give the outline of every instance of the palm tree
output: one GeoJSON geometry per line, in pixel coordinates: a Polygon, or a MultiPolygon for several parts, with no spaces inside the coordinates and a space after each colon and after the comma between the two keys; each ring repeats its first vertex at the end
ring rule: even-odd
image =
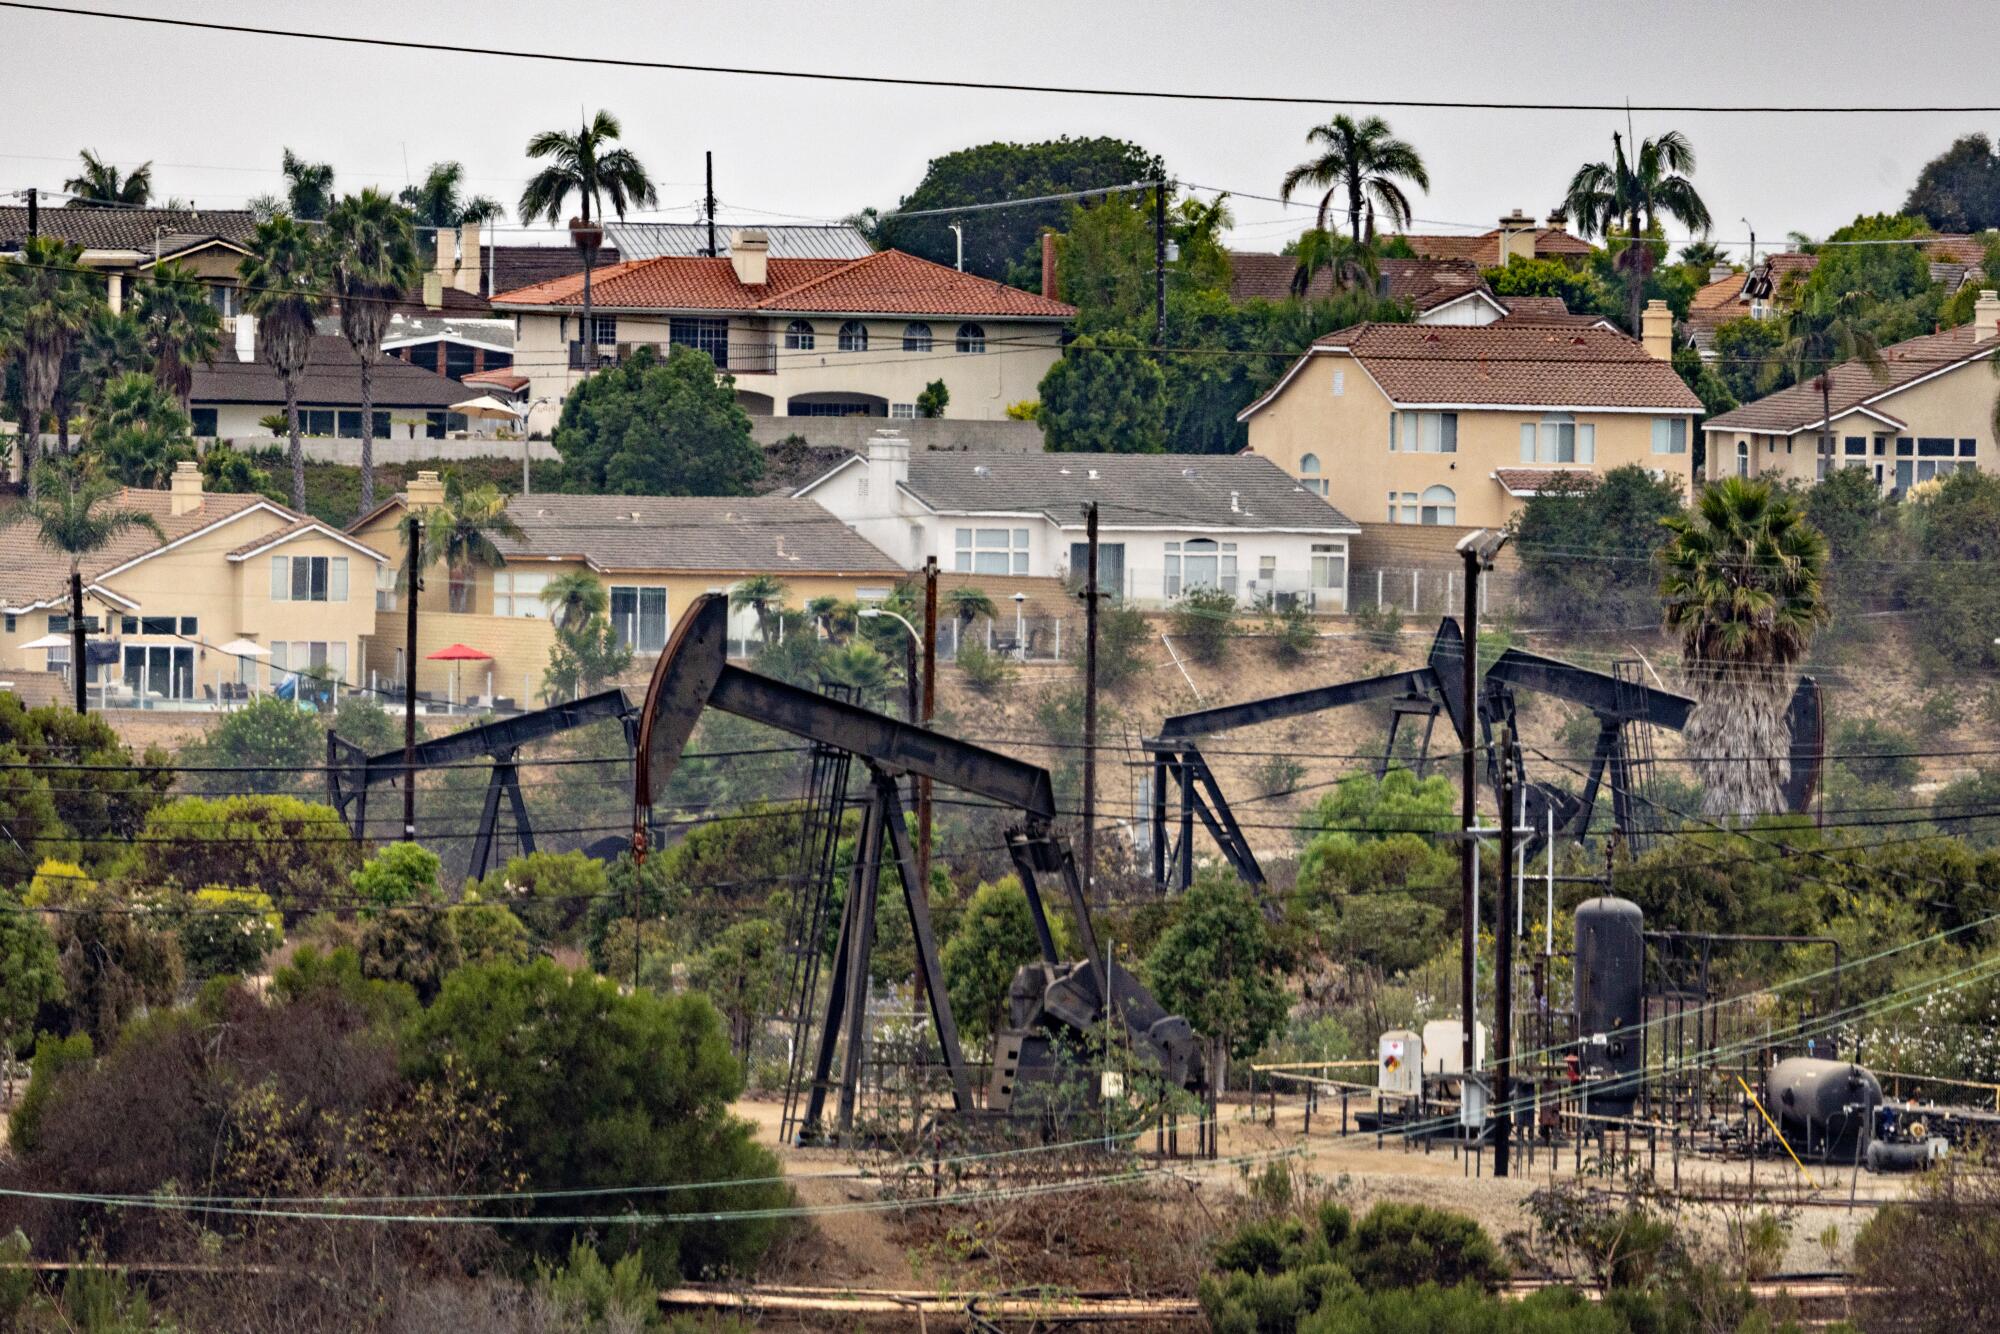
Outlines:
{"type": "Polygon", "coordinates": [[[95,396],[85,440],[115,477],[128,486],[147,488],[166,487],[177,462],[193,457],[189,420],[171,393],[148,372],[134,370],[105,381],[95,396]]]}
{"type": "Polygon", "coordinates": [[[438,229],[454,228],[469,222],[483,223],[503,218],[506,211],[497,200],[481,195],[467,197],[462,194],[464,167],[454,160],[431,164],[422,182],[405,187],[398,195],[398,201],[412,212],[418,225],[438,229]]]}
{"type": "Polygon", "coordinates": [[[1303,233],[1297,243],[1295,252],[1297,263],[1291,286],[1294,296],[1306,297],[1314,278],[1322,270],[1332,270],[1339,286],[1350,289],[1364,285],[1372,292],[1380,271],[1375,245],[1369,240],[1355,241],[1338,233],[1315,229],[1303,233]]]}
{"type": "Polygon", "coordinates": [[[70,452],[70,422],[79,404],[92,404],[100,399],[108,385],[120,377],[135,371],[150,372],[153,362],[136,317],[124,312],[115,313],[100,304],[65,364],[65,371],[52,402],[62,451],[70,452]]]}
{"type": "Polygon", "coordinates": [[[84,334],[102,303],[94,285],[88,282],[80,264],[81,249],[51,237],[30,237],[22,244],[15,263],[0,264],[0,325],[19,368],[23,409],[23,463],[32,496],[40,481],[38,462],[42,422],[61,386],[64,364],[76,340],[84,334]]]}
{"type": "Polygon", "coordinates": [[[1834,293],[1821,288],[1809,288],[1780,316],[1781,343],[1768,354],[1759,376],[1767,391],[1781,379],[1804,384],[1810,375],[1821,393],[1823,414],[1820,430],[1821,454],[1827,454],[1831,435],[1831,371],[1836,365],[1855,360],[1870,370],[1879,381],[1887,371],[1877,338],[1860,317],[1866,298],[1861,292],[1834,293]]]}
{"type": "Polygon", "coordinates": [[[525,151],[533,159],[548,159],[548,164],[527,183],[517,209],[524,225],[541,218],[557,224],[569,197],[576,194],[580,213],[569,221],[572,240],[583,258],[581,340],[587,370],[596,363],[596,345],[591,310],[591,279],[602,228],[593,222],[593,208],[600,222],[605,201],[622,221],[629,205],[651,207],[657,203],[657,192],[641,163],[628,149],[608,146],[623,134],[619,121],[611,113],[601,110],[577,132],[544,131],[531,138],[525,151]]]}
{"type": "Polygon", "coordinates": [[[781,579],[770,575],[760,575],[747,578],[730,591],[730,602],[733,610],[752,610],[758,622],[760,639],[768,643],[772,639],[775,614],[782,609],[787,593],[787,587],[781,579]]]}
{"type": "Polygon", "coordinates": [[[163,387],[173,394],[185,414],[190,408],[194,363],[212,365],[222,346],[221,315],[208,298],[207,289],[189,266],[171,260],[156,267],[147,282],[139,287],[134,311],[153,362],[153,373],[163,387]]]}
{"type": "Polygon", "coordinates": [[[282,213],[258,224],[247,255],[239,266],[244,308],[258,320],[257,335],[265,360],[276,370],[284,384],[293,509],[305,509],[304,467],[298,412],[298,386],[309,364],[315,321],[328,302],[323,287],[326,276],[323,249],[313,229],[282,213]]]}
{"type": "Polygon", "coordinates": [[[407,213],[381,191],[370,188],[341,200],[329,214],[327,232],[334,288],[339,298],[341,331],[360,362],[361,454],[360,513],[367,514],[375,506],[373,378],[396,302],[421,273],[421,264],[407,213]]]}
{"type": "Polygon", "coordinates": [[[973,620],[982,615],[992,620],[997,614],[997,609],[991,598],[981,589],[969,585],[948,589],[944,598],[961,628],[969,627],[973,620]]]}
{"type": "Polygon", "coordinates": [[[1703,810],[1709,818],[1745,820],[1781,810],[1791,741],[1785,722],[1791,667],[1804,657],[1814,631],[1829,617],[1821,588],[1828,553],[1825,538],[1807,521],[1799,498],[1764,481],[1729,477],[1706,488],[1692,513],[1664,519],[1674,535],[1662,553],[1667,628],[1680,632],[1686,673],[1698,700],[1686,730],[1689,753],[1699,757],[1705,789],[1703,810]]]}
{"type": "Polygon", "coordinates": [[[1706,232],[1713,226],[1709,211],[1688,178],[1696,166],[1690,142],[1679,131],[1668,131],[1659,138],[1640,141],[1636,159],[1628,159],[1623,138],[1615,131],[1613,161],[1584,164],[1573,176],[1563,203],[1581,235],[1602,234],[1609,244],[1614,230],[1622,230],[1625,244],[1614,260],[1615,266],[1626,275],[1630,332],[1640,336],[1643,288],[1658,258],[1649,237],[1663,213],[1693,231],[1706,232]]]}
{"type": "Polygon", "coordinates": [[[1375,115],[1358,122],[1344,113],[1307,132],[1307,143],[1320,150],[1317,156],[1290,169],[1281,183],[1281,198],[1288,201],[1300,186],[1325,190],[1318,207],[1317,228],[1325,232],[1335,194],[1345,192],[1351,240],[1357,244],[1364,239],[1364,212],[1367,217],[1367,237],[1373,238],[1373,217],[1377,210],[1399,227],[1407,227],[1413,210],[1401,182],[1408,181],[1428,192],[1428,172],[1416,148],[1395,137],[1386,121],[1375,115]]]}
{"type": "Polygon", "coordinates": [[[81,565],[84,558],[107,547],[120,533],[140,528],[163,540],[159,523],[146,512],[107,508],[105,503],[120,492],[120,486],[96,472],[86,459],[61,467],[47,461],[36,465],[39,478],[27,503],[0,514],[0,528],[19,522],[33,522],[40,544],[68,558],[71,602],[72,668],[75,708],[79,714],[87,711],[84,602],[81,565]]]}
{"type": "Polygon", "coordinates": [[[310,162],[297,156],[288,147],[283,150],[282,171],[287,180],[287,211],[296,219],[314,221],[325,219],[334,201],[334,169],[330,164],[310,162]]]}
{"type": "Polygon", "coordinates": [[[1679,259],[1682,264],[1700,270],[1701,282],[1706,282],[1708,272],[1718,265],[1728,263],[1727,256],[1720,246],[1705,236],[1701,239],[1686,244],[1680,252],[1679,259]]]}
{"type": "Polygon", "coordinates": [[[549,608],[552,625],[560,633],[580,630],[596,618],[608,613],[608,596],[601,582],[586,570],[569,572],[551,579],[544,588],[540,597],[549,608]]]}
{"type": "Polygon", "coordinates": [[[128,174],[122,176],[115,164],[99,158],[92,149],[80,151],[81,172],[63,183],[63,189],[70,194],[69,207],[85,207],[110,205],[143,206],[150,201],[152,181],[150,161],[143,163],[128,174]]]}
{"type": "Polygon", "coordinates": [[[466,486],[457,472],[447,473],[444,502],[425,514],[423,546],[419,561],[424,568],[442,562],[447,568],[450,592],[449,611],[472,612],[472,581],[467,577],[475,567],[495,569],[505,566],[505,558],[494,539],[498,537],[521,539],[524,533],[507,513],[508,498],[492,483],[466,486]]]}

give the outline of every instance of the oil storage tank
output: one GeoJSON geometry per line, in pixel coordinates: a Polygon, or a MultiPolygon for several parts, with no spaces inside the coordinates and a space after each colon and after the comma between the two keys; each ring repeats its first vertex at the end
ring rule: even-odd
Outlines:
{"type": "Polygon", "coordinates": [[[1587,1111],[1598,1116],[1626,1116],[1633,1112],[1643,1060],[1644,969],[1643,912],[1633,901],[1607,895],[1585,901],[1575,911],[1575,999],[1580,1073],[1586,1082],[1587,1111]]]}
{"type": "Polygon", "coordinates": [[[1766,1106],[1794,1151],[1802,1157],[1852,1163],[1864,1151],[1875,1112],[1883,1100],[1878,1082],[1871,1072],[1857,1064],[1796,1056],[1776,1063],[1765,1078],[1766,1106]]]}

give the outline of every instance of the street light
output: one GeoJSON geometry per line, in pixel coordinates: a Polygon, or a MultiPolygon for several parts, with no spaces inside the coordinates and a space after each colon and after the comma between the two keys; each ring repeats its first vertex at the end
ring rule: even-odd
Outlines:
{"type": "Polygon", "coordinates": [[[1016,608],[1016,635],[1015,640],[1017,657],[1024,661],[1027,657],[1024,616],[1025,592],[1017,591],[1011,596],[1016,608]]]}
{"type": "Polygon", "coordinates": [[[918,675],[916,665],[918,647],[922,641],[922,637],[914,624],[898,613],[876,606],[862,607],[858,613],[861,618],[872,619],[887,616],[902,625],[909,632],[908,651],[908,667],[906,673],[908,692],[908,718],[914,724],[917,720],[918,675]]]}

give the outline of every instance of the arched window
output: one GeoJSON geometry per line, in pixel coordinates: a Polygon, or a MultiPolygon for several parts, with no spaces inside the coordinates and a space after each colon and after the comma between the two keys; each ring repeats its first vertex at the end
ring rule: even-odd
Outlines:
{"type": "Polygon", "coordinates": [[[1421,498],[1420,523],[1426,525],[1456,525],[1455,493],[1451,488],[1435,484],[1424,491],[1421,498]]]}
{"type": "Polygon", "coordinates": [[[1750,477],[1750,451],[1748,442],[1744,440],[1739,440],[1736,447],[1737,461],[1737,476],[1745,478],[1750,477]]]}
{"type": "Polygon", "coordinates": [[[841,325],[838,336],[839,350],[843,352],[859,352],[866,351],[868,347],[868,333],[866,324],[859,320],[848,320],[841,325]]]}
{"type": "Polygon", "coordinates": [[[960,353],[984,353],[986,349],[986,335],[982,326],[975,323],[964,323],[959,326],[956,336],[956,350],[960,353]]]}
{"type": "Polygon", "coordinates": [[[906,324],[902,336],[902,350],[909,352],[928,352],[932,350],[933,338],[931,328],[927,323],[919,321],[906,324]]]}
{"type": "Polygon", "coordinates": [[[815,346],[815,327],[808,321],[801,319],[791,321],[786,328],[785,345],[788,350],[811,351],[815,346]]]}
{"type": "Polygon", "coordinates": [[[1306,453],[1301,457],[1299,466],[1302,483],[1306,489],[1324,497],[1328,494],[1328,480],[1321,475],[1321,463],[1316,453],[1306,453]]]}

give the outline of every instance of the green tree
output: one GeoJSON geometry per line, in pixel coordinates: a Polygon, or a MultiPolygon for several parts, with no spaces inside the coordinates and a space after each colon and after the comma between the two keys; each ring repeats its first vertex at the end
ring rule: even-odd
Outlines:
{"type": "Polygon", "coordinates": [[[272,482],[269,472],[252,461],[251,456],[234,448],[228,441],[213,441],[201,454],[200,461],[204,490],[218,494],[271,494],[272,482]]]}
{"type": "Polygon", "coordinates": [[[283,212],[302,221],[323,221],[334,202],[334,169],[330,164],[309,162],[286,147],[282,152],[281,171],[287,183],[283,198],[267,195],[251,199],[251,209],[261,222],[283,212]]]}
{"type": "Polygon", "coordinates": [[[410,986],[420,1003],[429,1003],[438,993],[446,978],[465,961],[458,930],[461,909],[442,910],[440,905],[390,907],[371,915],[362,928],[357,950],[363,975],[374,980],[410,986]]]}
{"type": "Polygon", "coordinates": [[[583,260],[581,316],[582,345],[594,369],[598,344],[588,331],[592,329],[592,273],[598,248],[603,209],[607,201],[621,221],[630,207],[652,207],[658,203],[657,190],[638,158],[628,148],[611,146],[623,133],[616,116],[601,109],[575,132],[551,130],[535,134],[526,145],[527,156],[546,163],[526,184],[517,208],[523,225],[533,225],[539,218],[558,225],[570,196],[575,195],[580,214],[569,221],[571,237],[583,260]]]}
{"type": "Polygon", "coordinates": [[[1158,453],[1165,447],[1165,376],[1137,339],[1126,334],[1108,331],[1097,336],[1082,335],[1075,339],[1045,376],[1039,388],[1045,449],[1059,452],[1158,453]]]}
{"type": "Polygon", "coordinates": [[[781,924],[769,917],[754,917],[729,924],[712,943],[690,962],[688,985],[708,996],[729,1024],[732,1048],[746,1065],[750,1062],[754,1039],[765,1019],[776,1013],[784,1001],[791,955],[785,948],[781,924]]]}
{"type": "Polygon", "coordinates": [[[928,383],[918,395],[915,404],[918,416],[927,419],[939,419],[945,416],[950,397],[948,388],[942,379],[937,379],[928,383]]]}
{"type": "Polygon", "coordinates": [[[135,314],[156,379],[175,399],[184,414],[190,409],[194,364],[212,365],[221,348],[221,316],[208,297],[208,289],[187,264],[171,260],[156,266],[137,288],[135,314]]]}
{"type": "Polygon", "coordinates": [[[1372,289],[1379,275],[1377,253],[1372,239],[1357,241],[1338,233],[1315,229],[1306,232],[1294,243],[1297,266],[1291,282],[1291,292],[1296,297],[1304,297],[1309,293],[1319,272],[1331,272],[1337,285],[1343,289],[1372,289]]]}
{"type": "Polygon", "coordinates": [[[403,907],[413,903],[427,903],[441,900],[440,879],[441,862],[437,855],[415,842],[401,841],[382,845],[349,879],[353,895],[381,910],[403,907]]]}
{"type": "Polygon", "coordinates": [[[111,508],[109,502],[121,492],[117,483],[101,476],[88,459],[73,460],[61,467],[45,461],[36,465],[36,483],[27,502],[0,513],[0,532],[19,522],[32,525],[36,542],[65,559],[69,568],[70,618],[72,641],[71,672],[76,713],[86,713],[85,614],[81,568],[84,559],[103,550],[124,533],[139,529],[164,542],[159,522],[147,511],[111,508]]]}
{"type": "Polygon", "coordinates": [[[1570,312],[1589,314],[1615,308],[1612,299],[1593,269],[1573,265],[1560,260],[1532,258],[1516,254],[1510,257],[1505,266],[1485,270],[1482,275],[1498,296],[1539,296],[1559,298],[1570,312]]]}
{"type": "Polygon", "coordinates": [[[1779,322],[1747,315],[1718,325],[1714,338],[1717,370],[1732,397],[1746,403],[1786,385],[1790,382],[1767,378],[1770,368],[1776,364],[1771,355],[1784,339],[1779,322]]]}
{"type": "Polygon", "coordinates": [[[1302,837],[1310,839],[1324,832],[1337,832],[1361,839],[1390,837],[1399,834],[1444,834],[1457,827],[1458,797],[1450,780],[1439,774],[1422,779],[1406,767],[1394,766],[1378,780],[1367,772],[1346,775],[1312,808],[1303,821],[1302,837]]]}
{"type": "Polygon", "coordinates": [[[422,181],[404,188],[398,195],[399,202],[411,212],[417,225],[437,229],[455,228],[467,223],[485,223],[505,219],[505,209],[498,201],[483,195],[466,196],[463,192],[465,176],[463,165],[455,160],[431,163],[422,181]]]}
{"type": "Polygon", "coordinates": [[[1406,229],[1413,212],[1403,184],[1407,182],[1428,191],[1428,171],[1415,147],[1395,137],[1385,119],[1372,115],[1359,120],[1342,113],[1308,131],[1306,139],[1316,155],[1288,171],[1281,184],[1281,198],[1288,201],[1299,188],[1323,189],[1315,227],[1325,233],[1336,193],[1345,193],[1350,241],[1356,244],[1373,237],[1376,211],[1398,229],[1406,229]]]}
{"type": "Polygon", "coordinates": [[[30,1081],[19,1104],[9,1118],[9,1146],[16,1154],[31,1154],[38,1148],[48,1108],[56,1099],[62,1085],[73,1077],[89,1073],[94,1057],[93,1042],[86,1033],[65,1037],[43,1032],[37,1039],[32,1060],[30,1081]]]}
{"type": "Polygon", "coordinates": [[[1804,493],[1805,518],[1827,539],[1828,561],[1824,583],[1833,628],[1840,627],[1842,611],[1860,606],[1860,599],[1873,595],[1882,587],[1885,571],[1881,562],[1891,527],[1891,506],[1867,467],[1838,467],[1804,493]]]}
{"type": "Polygon", "coordinates": [[[586,569],[562,574],[550,580],[542,592],[542,600],[549,609],[551,622],[558,631],[580,628],[593,618],[605,616],[608,611],[608,596],[601,582],[586,569]]]}
{"type": "Polygon", "coordinates": [[[374,446],[374,368],[383,355],[382,345],[398,302],[423,271],[408,213],[387,196],[371,187],[339,201],[327,217],[328,264],[339,303],[341,332],[360,362],[361,489],[358,513],[365,514],[375,509],[374,446]]]}
{"type": "Polygon", "coordinates": [[[1203,873],[1174,906],[1173,918],[1146,957],[1145,971],[1155,996],[1169,1012],[1182,1014],[1210,1044],[1210,1080],[1219,1088],[1226,1087],[1228,1059],[1249,1057],[1283,1024],[1290,1006],[1276,978],[1276,960],[1262,912],[1246,886],[1229,874],[1203,873]]]}
{"type": "Polygon", "coordinates": [[[165,489],[177,464],[195,458],[190,421],[171,394],[149,373],[136,371],[117,376],[102,387],[90,419],[86,440],[111,475],[127,486],[148,489],[165,489]]]}
{"type": "Polygon", "coordinates": [[[64,1033],[87,1032],[100,1050],[107,1049],[127,1022],[144,1009],[170,1006],[181,983],[184,967],[178,943],[164,926],[101,889],[57,917],[51,931],[63,978],[64,1033]]]}
{"type": "Polygon", "coordinates": [[[1636,628],[1653,623],[1660,613],[1655,557],[1669,538],[1661,520],[1683,513],[1680,489],[1671,481],[1656,479],[1639,465],[1625,465],[1595,478],[1561,474],[1544,485],[1511,520],[1514,548],[1521,564],[1524,596],[1536,622],[1582,629],[1636,628]]]}
{"type": "MultiPolygon", "coordinates": [[[[1042,958],[1028,900],[1017,878],[1009,875],[993,883],[980,883],[964,906],[940,956],[954,1019],[967,1045],[985,1044],[1005,1023],[1008,990],[1018,969],[1042,958]]],[[[1052,915],[1050,924],[1060,958],[1067,958],[1071,947],[1067,919],[1052,915]]]]}
{"type": "Polygon", "coordinates": [[[17,897],[0,895],[0,1059],[13,1060],[32,1031],[38,1011],[45,1004],[60,1000],[65,992],[59,960],[48,930],[38,918],[25,910],[17,897]]]}
{"type": "Polygon", "coordinates": [[[574,627],[566,627],[558,631],[543,678],[543,696],[551,702],[577,698],[600,689],[623,674],[630,666],[634,654],[604,615],[597,615],[574,627]]]}
{"type": "MultiPolygon", "coordinates": [[[[450,1059],[500,1099],[504,1145],[531,1185],[547,1191],[600,1188],[671,1181],[688,1187],[670,1212],[681,1216],[780,1206],[790,1195],[780,1183],[701,1186],[705,1182],[740,1182],[779,1175],[775,1158],[755,1143],[751,1127],[728,1112],[743,1083],[714,1008],[705,997],[622,993],[614,983],[540,960],[522,967],[501,964],[463,968],[447,977],[437,1000],[407,1026],[403,1044],[405,1071],[417,1078],[437,1077],[450,1059]]],[[[748,1267],[776,1234],[776,1219],[720,1223],[666,1222],[642,1226],[614,1225],[593,1239],[610,1256],[639,1251],[656,1283],[676,1276],[748,1267]]],[[[573,1227],[555,1224],[528,1232],[528,1241],[544,1254],[561,1255],[579,1234],[573,1227]]],[[[652,1196],[593,1196],[602,1214],[655,1212],[652,1196]]],[[[529,1213],[572,1214],[571,1205],[553,1200],[528,1206],[529,1213]]]]}
{"type": "Polygon", "coordinates": [[[1783,380],[1796,384],[1811,381],[1821,394],[1823,412],[1819,441],[1821,455],[1831,455],[1834,440],[1831,401],[1832,372],[1836,366],[1853,360],[1871,372],[1878,382],[1886,378],[1886,367],[1879,345],[1861,317],[1864,299],[1861,293],[1809,286],[1798,301],[1780,315],[1780,343],[1770,352],[1763,377],[1767,386],[1783,380]]]}
{"type": "Polygon", "coordinates": [[[1582,236],[1602,235],[1611,243],[1614,230],[1623,234],[1614,262],[1626,278],[1628,327],[1635,338],[1641,331],[1641,308],[1645,285],[1659,257],[1652,240],[1663,214],[1692,231],[1707,232],[1713,224],[1708,210],[1689,178],[1696,165],[1691,143],[1679,131],[1668,131],[1658,138],[1641,140],[1635,156],[1628,159],[1623,136],[1613,132],[1614,153],[1611,162],[1588,163],[1578,169],[1566,191],[1564,206],[1582,236]]]}
{"type": "Polygon", "coordinates": [[[578,384],[565,400],[554,440],[564,458],[563,489],[588,494],[682,495],[748,495],[762,474],[762,454],[751,439],[749,418],[735,400],[733,376],[718,376],[707,353],[677,344],[662,361],[651,347],[640,347],[631,358],[578,384]]]}
{"type": "Polygon", "coordinates": [[[66,359],[102,304],[96,285],[89,281],[81,263],[82,249],[52,237],[32,237],[23,242],[13,262],[0,267],[0,346],[10,350],[20,378],[22,464],[32,498],[38,489],[41,427],[60,385],[66,359]]]}
{"type": "Polygon", "coordinates": [[[1828,549],[1824,537],[1810,525],[1797,498],[1760,481],[1729,477],[1706,488],[1692,513],[1664,520],[1674,537],[1662,555],[1666,626],[1681,636],[1684,671],[1698,701],[1685,731],[1690,755],[1705,757],[1698,765],[1704,784],[1704,814],[1713,819],[1746,820],[1782,810],[1790,741],[1784,714],[1792,690],[1791,669],[1802,659],[1828,612],[1821,591],[1828,549]]]}
{"type": "Polygon", "coordinates": [[[468,891],[462,902],[451,910],[450,914],[464,963],[475,965],[493,963],[526,964],[533,953],[528,929],[515,914],[502,905],[482,902],[476,892],[468,891]]]}
{"type": "Polygon", "coordinates": [[[316,718],[291,701],[265,695],[226,715],[207,735],[183,748],[181,760],[192,769],[183,776],[188,787],[197,792],[301,793],[313,767],[324,763],[326,755],[325,731],[316,718]]]}
{"type": "Polygon", "coordinates": [[[1993,639],[2000,626],[2000,577],[1996,577],[1996,553],[2000,553],[2000,478],[1982,470],[1962,468],[1944,479],[1933,494],[1921,494],[1905,507],[1904,522],[1911,535],[1916,561],[1903,569],[1904,600],[1920,612],[1924,631],[1921,644],[1956,668],[1992,667],[2000,662],[1993,639]]]}
{"type": "Polygon", "coordinates": [[[283,944],[282,922],[269,897],[263,893],[213,886],[196,891],[181,908],[178,942],[190,976],[200,980],[225,975],[255,975],[267,957],[283,944]]]}
{"type": "Polygon", "coordinates": [[[474,570],[498,570],[507,563],[499,540],[521,541],[523,532],[508,513],[509,497],[491,482],[471,483],[457,469],[446,473],[444,501],[424,515],[423,548],[419,560],[424,569],[442,563],[448,574],[451,612],[473,612],[474,570]]]}
{"type": "MultiPolygon", "coordinates": [[[[85,864],[99,870],[120,856],[174,781],[167,753],[156,745],[136,754],[105,720],[53,705],[29,709],[12,693],[0,693],[0,743],[14,768],[0,767],[0,792],[26,801],[0,817],[27,849],[45,854],[66,835],[81,842],[85,864]],[[34,812],[43,810],[51,817],[45,827],[34,812]]],[[[7,873],[5,853],[16,850],[10,842],[0,839],[0,886],[17,882],[7,873]]],[[[10,796],[0,795],[0,813],[10,796]]]]}
{"type": "Polygon", "coordinates": [[[152,187],[152,162],[146,161],[128,173],[121,173],[115,163],[98,157],[94,150],[84,149],[79,152],[81,168],[78,174],[63,181],[63,190],[71,195],[66,207],[101,207],[108,206],[143,207],[150,202],[152,187]]]}
{"type": "Polygon", "coordinates": [[[1065,138],[1029,144],[995,142],[969,147],[931,159],[917,188],[901,200],[897,210],[881,218],[876,240],[879,247],[900,249],[948,266],[956,262],[958,242],[950,226],[957,221],[962,227],[965,271],[1032,289],[1039,288],[1039,236],[1062,225],[1068,205],[1061,201],[1003,209],[972,211],[959,218],[933,212],[999,200],[1041,198],[1160,179],[1166,174],[1160,159],[1135,144],[1107,137],[1065,138]]]}
{"type": "Polygon", "coordinates": [[[1972,133],[1956,139],[1947,150],[1923,166],[1900,211],[1904,214],[1919,216],[1939,231],[1978,232],[2000,226],[2000,159],[1986,133],[1972,133]]]}
{"type": "Polygon", "coordinates": [[[730,605],[734,611],[750,610],[758,622],[760,639],[768,643],[774,638],[777,614],[783,610],[788,591],[785,582],[773,575],[755,575],[741,581],[730,590],[730,605]]]}
{"type": "Polygon", "coordinates": [[[585,925],[594,908],[614,898],[605,864],[577,851],[559,853],[539,852],[517,856],[479,882],[478,893],[483,901],[508,907],[526,926],[534,943],[541,948],[581,948],[585,925]]]}
{"type": "Polygon", "coordinates": [[[119,873],[137,884],[194,891],[210,885],[265,892],[292,922],[321,908],[329,893],[344,897],[344,885],[362,860],[359,847],[333,808],[282,795],[240,795],[209,798],[190,796],[171,801],[152,811],[118,867],[119,873]]]}
{"type": "Polygon", "coordinates": [[[984,590],[974,586],[959,586],[948,589],[944,596],[947,609],[963,630],[969,627],[976,618],[983,617],[991,619],[997,615],[997,610],[991,598],[984,590]]]}
{"type": "Polygon", "coordinates": [[[325,249],[314,229],[299,219],[321,216],[317,214],[279,214],[259,223],[239,268],[244,310],[256,318],[261,355],[281,378],[285,394],[285,413],[291,471],[291,505],[296,510],[305,510],[305,479],[298,410],[299,386],[309,366],[316,319],[326,308],[327,267],[325,249]]]}

